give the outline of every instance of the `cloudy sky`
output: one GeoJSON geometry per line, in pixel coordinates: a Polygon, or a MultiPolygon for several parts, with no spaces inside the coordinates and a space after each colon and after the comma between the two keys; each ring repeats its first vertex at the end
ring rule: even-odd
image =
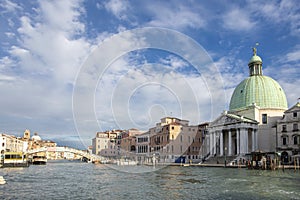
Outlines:
{"type": "Polygon", "coordinates": [[[95,132],[113,129],[122,129],[137,128],[144,130],[154,126],[162,117],[172,116],[189,120],[192,125],[211,120],[228,108],[230,97],[236,85],[249,75],[247,64],[252,55],[252,48],[258,42],[257,53],[263,60],[263,72],[277,81],[285,90],[289,106],[295,104],[300,96],[300,65],[300,7],[298,1],[218,1],[175,1],[77,0],[18,1],[8,0],[0,0],[0,46],[0,132],[19,135],[27,128],[33,133],[37,132],[42,138],[56,141],[60,144],[82,147],[90,144],[95,132]]]}

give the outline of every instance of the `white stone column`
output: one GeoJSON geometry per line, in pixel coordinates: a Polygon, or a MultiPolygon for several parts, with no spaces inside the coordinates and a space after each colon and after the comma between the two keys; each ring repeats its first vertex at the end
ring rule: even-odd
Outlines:
{"type": "Polygon", "coordinates": [[[248,128],[246,128],[245,133],[246,138],[245,143],[245,148],[246,146],[245,150],[245,153],[248,153],[249,151],[248,139],[249,137],[248,128]]]}
{"type": "Polygon", "coordinates": [[[229,130],[228,133],[228,155],[231,156],[232,154],[232,141],[231,130],[229,130]]]}
{"type": "Polygon", "coordinates": [[[245,154],[246,152],[246,131],[245,133],[246,129],[245,128],[241,128],[240,131],[240,154],[245,154]]]}
{"type": "Polygon", "coordinates": [[[252,135],[252,151],[255,151],[255,132],[253,128],[251,133],[252,135]]]}
{"type": "Polygon", "coordinates": [[[213,155],[217,154],[216,153],[216,132],[214,132],[213,139],[213,155]]]}
{"type": "Polygon", "coordinates": [[[237,147],[237,155],[241,154],[240,153],[240,129],[236,129],[237,144],[237,145],[236,149],[237,147]]]}
{"type": "Polygon", "coordinates": [[[213,133],[214,132],[210,133],[209,138],[209,144],[210,150],[209,148],[210,154],[211,155],[213,155],[213,133]]]}
{"type": "Polygon", "coordinates": [[[220,135],[220,156],[223,156],[224,155],[223,150],[223,133],[221,130],[220,135]]]}
{"type": "Polygon", "coordinates": [[[254,129],[255,141],[255,150],[259,149],[258,148],[258,142],[257,129],[254,129]]]}

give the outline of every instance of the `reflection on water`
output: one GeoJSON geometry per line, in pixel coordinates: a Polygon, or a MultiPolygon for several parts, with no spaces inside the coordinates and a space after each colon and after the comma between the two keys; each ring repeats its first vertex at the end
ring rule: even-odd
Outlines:
{"type": "Polygon", "coordinates": [[[49,163],[44,166],[32,166],[22,169],[0,169],[0,176],[4,176],[7,182],[5,185],[0,185],[0,191],[1,199],[106,199],[213,199],[300,199],[300,171],[294,172],[293,170],[277,171],[259,171],[243,169],[188,167],[177,167],[171,166],[149,172],[141,173],[149,170],[141,166],[127,167],[125,171],[141,172],[139,173],[128,173],[103,165],[96,165],[84,163],[49,163]]]}

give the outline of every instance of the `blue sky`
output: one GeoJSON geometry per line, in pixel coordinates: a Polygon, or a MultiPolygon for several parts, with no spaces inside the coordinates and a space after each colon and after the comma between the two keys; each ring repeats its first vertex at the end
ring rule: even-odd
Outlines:
{"type": "MultiPolygon", "coordinates": [[[[144,130],[154,126],[163,116],[173,116],[189,120],[193,124],[211,120],[228,107],[231,95],[236,85],[249,75],[247,64],[252,55],[252,47],[258,42],[257,53],[263,60],[263,73],[278,81],[285,91],[289,105],[295,104],[300,95],[299,65],[300,61],[300,7],[298,1],[184,1],[123,1],[117,0],[99,1],[95,0],[83,1],[79,0],[61,1],[20,1],[0,0],[0,19],[0,89],[1,93],[0,106],[0,132],[19,135],[27,128],[34,132],[38,132],[42,137],[73,146],[82,146],[81,141],[88,145],[97,130],[138,128],[144,130]],[[184,55],[153,48],[133,50],[113,59],[102,74],[90,74],[85,83],[93,92],[93,100],[85,99],[83,94],[74,100],[74,90],[83,83],[79,81],[91,56],[107,42],[112,50],[124,48],[128,45],[138,46],[138,41],[133,40],[116,43],[115,36],[125,32],[146,27],[162,28],[169,32],[176,31],[180,37],[185,36],[196,42],[211,60],[214,70],[208,69],[206,76],[203,68],[199,71],[184,55]],[[94,119],[84,116],[85,104],[93,108],[94,119]],[[97,123],[97,128],[89,125],[90,120],[97,123]],[[80,108],[73,104],[77,100],[82,103],[80,108]],[[91,79],[97,80],[92,85],[88,84],[91,79]],[[213,78],[217,79],[217,84],[212,83],[213,78]],[[218,106],[213,99],[219,99],[218,106]],[[77,112],[83,115],[76,118],[77,112]],[[218,83],[223,87],[217,87],[218,83]]],[[[97,68],[104,61],[95,59],[93,66],[97,68]]],[[[105,49],[98,56],[109,54],[105,49]]]]}

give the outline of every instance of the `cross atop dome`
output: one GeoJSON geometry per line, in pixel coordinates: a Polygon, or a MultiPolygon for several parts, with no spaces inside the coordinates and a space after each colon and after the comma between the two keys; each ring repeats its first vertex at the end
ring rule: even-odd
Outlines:
{"type": "MultiPolygon", "coordinates": [[[[252,48],[253,52],[253,55],[248,64],[249,68],[249,74],[250,76],[257,75],[262,75],[262,59],[257,55],[257,51],[256,47],[254,47],[252,48]]],[[[257,42],[255,46],[257,46],[260,44],[258,43],[257,42]]]]}
{"type": "MultiPolygon", "coordinates": [[[[257,51],[256,47],[254,47],[252,48],[253,52],[253,56],[256,56],[257,55],[257,51]]],[[[256,43],[255,46],[258,46],[259,44],[260,43],[256,43]]]]}

